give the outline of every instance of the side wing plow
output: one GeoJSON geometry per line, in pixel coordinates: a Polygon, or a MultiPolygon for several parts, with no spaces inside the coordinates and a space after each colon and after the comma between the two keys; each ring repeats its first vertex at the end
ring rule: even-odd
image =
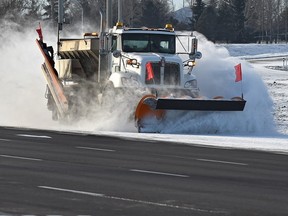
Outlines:
{"type": "Polygon", "coordinates": [[[56,68],[55,70],[53,62],[54,64],[53,58],[49,55],[49,51],[47,47],[46,48],[46,44],[39,40],[35,40],[43,56],[45,61],[42,65],[42,70],[50,91],[54,100],[59,114],[62,118],[66,116],[68,112],[68,101],[64,93],[63,87],[62,84],[58,78],[56,68]]]}

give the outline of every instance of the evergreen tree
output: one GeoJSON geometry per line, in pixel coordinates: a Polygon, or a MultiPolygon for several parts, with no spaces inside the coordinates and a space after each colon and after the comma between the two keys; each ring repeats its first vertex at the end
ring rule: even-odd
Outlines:
{"type": "Polygon", "coordinates": [[[170,11],[169,5],[167,0],[141,0],[142,10],[141,22],[140,25],[150,27],[157,28],[162,27],[166,24],[169,17],[168,15],[170,11]]]}
{"type": "Polygon", "coordinates": [[[224,1],[220,3],[218,11],[218,21],[217,40],[220,41],[224,41],[228,43],[234,40],[234,27],[233,16],[233,12],[230,7],[229,2],[224,1]]]}
{"type": "Polygon", "coordinates": [[[56,4],[56,0],[46,0],[46,2],[43,8],[44,12],[43,15],[42,13],[44,19],[51,19],[52,21],[57,23],[58,20],[56,20],[58,8],[58,0],[57,2],[57,6],[56,4]]]}
{"type": "MultiPolygon", "coordinates": [[[[194,0],[196,4],[192,5],[192,0],[186,0],[190,5],[193,12],[193,17],[191,20],[193,29],[203,33],[208,39],[220,41],[241,43],[246,42],[254,42],[256,39],[269,42],[281,40],[288,41],[288,0],[238,0],[194,0]]],[[[46,19],[56,27],[58,20],[58,0],[0,0],[0,26],[3,31],[7,28],[20,31],[31,24],[35,26],[35,21],[41,19],[46,19]],[[6,25],[8,21],[10,25],[6,25]]],[[[176,26],[176,29],[182,28],[191,30],[191,26],[185,26],[173,19],[170,13],[171,0],[121,0],[123,3],[123,17],[124,25],[132,27],[139,27],[144,26],[157,28],[162,27],[169,22],[176,26]]],[[[85,25],[91,26],[89,29],[85,28],[85,31],[94,31],[100,24],[100,15],[99,10],[102,9],[105,20],[105,14],[106,0],[63,0],[65,12],[64,19],[69,17],[72,25],[65,25],[64,29],[76,27],[76,30],[80,30],[81,23],[83,20],[85,25]]],[[[115,8],[113,12],[114,18],[113,23],[117,22],[117,9],[116,5],[119,0],[113,0],[115,8]]]]}
{"type": "Polygon", "coordinates": [[[233,12],[233,16],[231,18],[233,19],[234,27],[235,40],[234,41],[238,43],[242,43],[245,42],[245,20],[246,22],[245,13],[246,0],[232,0],[231,3],[231,8],[233,12]]]}
{"type": "Polygon", "coordinates": [[[100,10],[102,11],[103,15],[103,19],[105,19],[105,6],[106,8],[105,0],[71,0],[67,3],[71,3],[69,5],[69,10],[66,11],[66,15],[69,15],[69,22],[71,25],[70,29],[72,30],[74,28],[76,32],[81,30],[81,33],[86,32],[92,32],[98,30],[100,26],[100,10]],[[81,26],[81,28],[78,27],[81,26]]]}
{"type": "Polygon", "coordinates": [[[123,20],[126,25],[131,27],[138,26],[140,25],[141,21],[140,22],[141,14],[141,8],[140,1],[138,0],[122,0],[123,7],[123,20]]]}
{"type": "Polygon", "coordinates": [[[197,23],[196,26],[197,31],[203,34],[210,40],[215,41],[216,39],[217,23],[218,18],[216,10],[212,5],[208,5],[204,10],[199,18],[197,23]]]}
{"type": "Polygon", "coordinates": [[[113,19],[113,23],[116,23],[118,20],[118,5],[119,1],[123,2],[122,3],[122,21],[123,21],[125,26],[130,27],[132,27],[139,26],[141,22],[142,12],[142,5],[140,1],[140,0],[114,0],[113,9],[113,15],[114,13],[113,19]]]}
{"type": "Polygon", "coordinates": [[[196,1],[195,5],[192,5],[192,11],[193,15],[192,20],[192,27],[193,29],[191,30],[197,30],[196,25],[197,27],[197,23],[201,15],[205,8],[205,3],[201,0],[196,0],[196,1]]]}
{"type": "Polygon", "coordinates": [[[259,21],[260,20],[259,13],[257,10],[258,5],[257,4],[257,0],[248,0],[246,4],[245,13],[245,19],[246,17],[245,25],[245,29],[246,33],[245,33],[247,41],[257,42],[258,39],[260,34],[259,21]]]}
{"type": "Polygon", "coordinates": [[[287,6],[280,15],[280,24],[281,28],[280,31],[284,33],[281,36],[281,38],[284,42],[285,40],[287,44],[288,40],[288,6],[287,6]]]}
{"type": "Polygon", "coordinates": [[[7,21],[13,22],[22,25],[26,24],[25,23],[24,14],[25,16],[25,9],[26,1],[18,0],[6,0],[5,2],[4,0],[0,6],[0,17],[1,19],[5,19],[7,21]]]}
{"type": "Polygon", "coordinates": [[[39,1],[35,0],[32,0],[28,1],[25,7],[25,8],[27,12],[26,16],[26,20],[38,20],[41,16],[40,10],[41,4],[40,5],[39,1]]]}
{"type": "Polygon", "coordinates": [[[209,1],[208,5],[214,8],[215,10],[218,6],[218,0],[209,0],[209,1]]]}
{"type": "MultiPolygon", "coordinates": [[[[43,7],[44,12],[42,15],[44,20],[50,20],[53,27],[56,27],[58,22],[58,0],[46,0],[43,7]]],[[[64,6],[64,19],[68,20],[69,16],[68,14],[69,14],[68,10],[69,8],[70,0],[63,0],[64,6]]]]}

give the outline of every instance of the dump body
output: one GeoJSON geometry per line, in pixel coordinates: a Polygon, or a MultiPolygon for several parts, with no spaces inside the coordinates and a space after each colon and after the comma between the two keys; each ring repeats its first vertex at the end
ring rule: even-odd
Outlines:
{"type": "Polygon", "coordinates": [[[92,103],[93,105],[98,103],[97,98],[101,90],[101,85],[98,81],[99,73],[99,38],[93,38],[71,39],[64,39],[60,40],[61,45],[58,52],[59,54],[58,58],[54,61],[53,54],[49,54],[49,49],[53,48],[48,46],[41,40],[37,40],[37,43],[46,62],[42,66],[43,73],[47,81],[47,94],[48,104],[47,102],[48,109],[52,111],[52,118],[56,120],[78,119],[82,115],[86,115],[89,111],[89,107],[92,103]]]}
{"type": "Polygon", "coordinates": [[[56,67],[59,72],[59,79],[67,80],[68,79],[72,80],[77,79],[83,79],[88,80],[94,82],[98,81],[99,54],[99,38],[85,38],[81,39],[60,39],[61,46],[59,47],[59,51],[60,59],[56,61],[56,67]]]}

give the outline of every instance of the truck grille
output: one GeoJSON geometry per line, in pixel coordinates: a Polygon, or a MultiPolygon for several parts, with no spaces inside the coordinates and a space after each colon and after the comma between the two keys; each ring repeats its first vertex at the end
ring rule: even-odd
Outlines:
{"type": "MultiPolygon", "coordinates": [[[[163,85],[171,85],[176,86],[180,85],[180,65],[176,63],[174,63],[166,62],[164,68],[164,81],[163,85]]],[[[150,77],[152,76],[148,74],[147,66],[146,69],[146,74],[145,83],[149,85],[149,84],[160,85],[161,83],[161,75],[160,71],[161,67],[161,63],[159,62],[152,62],[153,76],[153,78],[150,77]]]]}

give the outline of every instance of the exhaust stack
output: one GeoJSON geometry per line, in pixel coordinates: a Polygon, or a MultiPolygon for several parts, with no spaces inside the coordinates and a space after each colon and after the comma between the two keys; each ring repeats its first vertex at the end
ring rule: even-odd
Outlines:
{"type": "Polygon", "coordinates": [[[60,40],[60,32],[63,28],[64,16],[64,9],[63,0],[58,0],[58,23],[57,38],[57,54],[59,57],[59,46],[61,45],[60,40]]]}
{"type": "Polygon", "coordinates": [[[112,24],[112,0],[106,0],[106,31],[107,33],[109,29],[113,27],[112,24]]]}

